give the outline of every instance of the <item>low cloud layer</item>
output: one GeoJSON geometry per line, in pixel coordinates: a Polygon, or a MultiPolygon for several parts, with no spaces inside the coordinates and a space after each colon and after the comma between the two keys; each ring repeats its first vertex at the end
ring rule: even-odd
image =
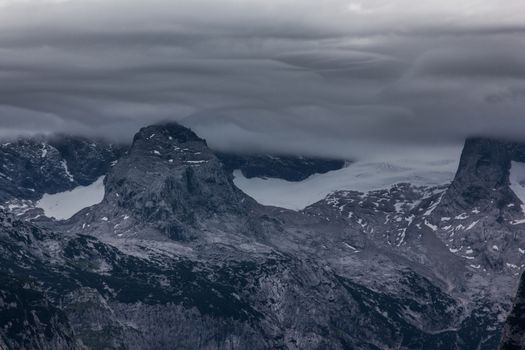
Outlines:
{"type": "Polygon", "coordinates": [[[127,139],[141,126],[161,120],[177,120],[196,129],[216,148],[357,156],[390,148],[458,144],[467,136],[481,135],[525,139],[525,3],[520,0],[501,2],[486,0],[451,1],[381,0],[354,1],[332,0],[186,0],[182,1],[84,0],[0,0],[0,136],[40,132],[73,132],[127,139]]]}

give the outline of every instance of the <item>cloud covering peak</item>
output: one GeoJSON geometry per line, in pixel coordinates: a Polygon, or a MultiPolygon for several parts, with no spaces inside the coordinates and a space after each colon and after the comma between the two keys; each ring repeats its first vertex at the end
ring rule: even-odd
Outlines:
{"type": "Polygon", "coordinates": [[[448,1],[382,0],[353,1],[331,0],[188,0],[162,1],[104,0],[0,0],[0,136],[20,133],[67,131],[127,138],[139,127],[159,120],[174,119],[194,128],[216,148],[325,154],[360,153],[393,145],[424,145],[457,143],[471,134],[525,139],[525,17],[525,3],[520,0],[502,2],[487,0],[448,1]]]}

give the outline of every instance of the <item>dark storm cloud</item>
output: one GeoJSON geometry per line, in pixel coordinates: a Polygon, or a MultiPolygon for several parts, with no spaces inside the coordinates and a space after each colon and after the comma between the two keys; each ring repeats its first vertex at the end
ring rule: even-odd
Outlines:
{"type": "Polygon", "coordinates": [[[520,15],[525,9],[519,0],[507,1],[504,7],[488,1],[473,0],[464,2],[400,0],[396,1],[370,0],[365,3],[337,0],[314,1],[310,0],[252,1],[234,0],[154,1],[84,0],[58,1],[34,0],[0,1],[0,135],[34,132],[69,131],[128,139],[138,127],[161,120],[174,119],[193,127],[216,148],[251,149],[340,155],[361,153],[372,144],[455,143],[470,135],[484,135],[525,138],[525,63],[524,21],[520,15]]]}
{"type": "Polygon", "coordinates": [[[484,47],[470,47],[466,49],[462,47],[450,48],[432,51],[424,55],[416,62],[415,69],[417,74],[426,75],[430,77],[457,78],[491,78],[500,79],[504,78],[519,79],[525,78],[525,47],[510,45],[513,42],[501,43],[502,42],[493,43],[489,46],[486,42],[484,47]]]}

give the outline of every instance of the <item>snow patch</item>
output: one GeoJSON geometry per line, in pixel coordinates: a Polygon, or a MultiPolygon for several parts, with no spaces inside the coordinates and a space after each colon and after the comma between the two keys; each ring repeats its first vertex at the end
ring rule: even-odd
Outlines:
{"type": "Polygon", "coordinates": [[[469,217],[466,213],[462,213],[462,214],[456,216],[455,219],[458,220],[464,220],[468,218],[469,217]]]}
{"type": "Polygon", "coordinates": [[[428,209],[423,215],[424,216],[429,216],[437,207],[440,203],[442,199],[445,192],[442,192],[438,199],[436,201],[432,202],[431,206],[428,209]]]}
{"type": "Polygon", "coordinates": [[[472,222],[466,229],[467,231],[472,229],[479,221],[479,220],[472,222]]]}
{"type": "Polygon", "coordinates": [[[80,186],[70,191],[54,194],[46,194],[36,203],[36,207],[42,209],[46,216],[61,220],[67,220],[79,211],[83,209],[99,203],[103,200],[105,192],[104,187],[104,175],[92,184],[87,186],[80,186]]]}
{"type": "Polygon", "coordinates": [[[437,226],[430,223],[426,220],[424,221],[425,225],[434,231],[437,231],[438,227],[437,226]]]}
{"type": "Polygon", "coordinates": [[[344,245],[349,248],[355,252],[359,252],[360,251],[351,245],[345,242],[343,242],[344,245]]]}
{"type": "Polygon", "coordinates": [[[64,171],[70,182],[74,182],[75,181],[73,176],[70,172],[68,168],[67,162],[64,160],[61,161],[62,168],[63,166],[64,171]]]}

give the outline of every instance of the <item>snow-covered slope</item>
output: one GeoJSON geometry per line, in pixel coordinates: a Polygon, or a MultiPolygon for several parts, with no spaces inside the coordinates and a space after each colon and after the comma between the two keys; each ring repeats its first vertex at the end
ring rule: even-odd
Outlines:
{"type": "Polygon", "coordinates": [[[324,198],[330,193],[340,190],[354,190],[362,192],[388,188],[397,183],[407,182],[415,186],[432,186],[444,184],[452,181],[459,162],[459,154],[461,150],[458,149],[456,154],[452,151],[430,160],[426,157],[408,156],[397,159],[379,159],[371,161],[357,161],[342,169],[322,174],[315,174],[301,182],[292,182],[279,179],[245,178],[239,170],[234,172],[234,182],[236,186],[262,204],[276,206],[296,210],[300,210],[324,198]]]}
{"type": "Polygon", "coordinates": [[[50,195],[51,194],[46,194],[36,203],[36,207],[43,209],[46,216],[61,220],[65,220],[71,218],[76,213],[85,208],[99,203],[103,200],[105,192],[104,187],[104,175],[90,185],[77,187],[73,190],[50,195]]]}

